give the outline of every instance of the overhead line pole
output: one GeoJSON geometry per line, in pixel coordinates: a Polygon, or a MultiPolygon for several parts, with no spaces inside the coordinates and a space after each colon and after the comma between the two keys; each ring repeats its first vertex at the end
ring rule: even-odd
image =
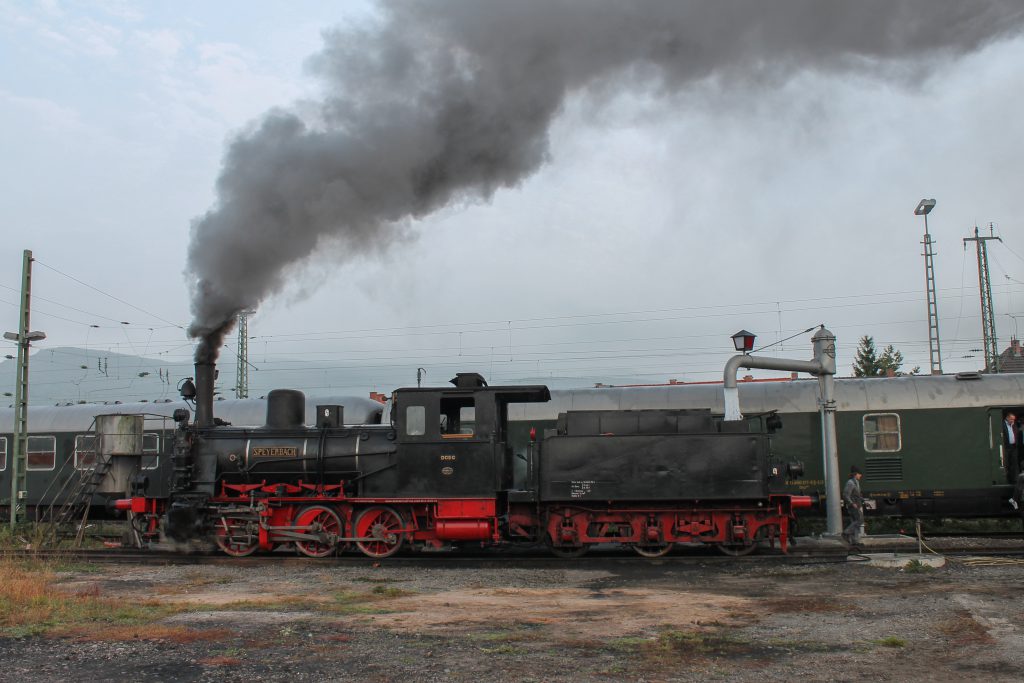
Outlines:
{"type": "Polygon", "coordinates": [[[247,350],[248,346],[248,333],[247,318],[250,311],[246,310],[239,313],[237,317],[237,328],[238,338],[237,345],[236,398],[240,399],[244,399],[248,398],[249,371],[248,354],[247,350]]]}
{"type": "Polygon", "coordinates": [[[981,302],[981,310],[985,355],[985,371],[989,373],[999,373],[999,354],[995,328],[995,316],[992,295],[989,266],[987,256],[987,240],[994,240],[1002,241],[1000,237],[994,236],[993,224],[989,223],[990,235],[983,237],[979,235],[979,229],[975,225],[973,238],[963,238],[965,250],[968,242],[975,242],[978,262],[979,282],[979,287],[981,302]]]}
{"type": "Polygon", "coordinates": [[[23,250],[23,269],[18,333],[5,333],[5,338],[17,341],[18,347],[15,396],[15,415],[10,463],[11,481],[10,524],[12,531],[20,520],[25,520],[25,499],[27,495],[27,478],[26,467],[28,428],[27,422],[28,384],[29,366],[31,274],[33,258],[31,250],[23,250]]]}

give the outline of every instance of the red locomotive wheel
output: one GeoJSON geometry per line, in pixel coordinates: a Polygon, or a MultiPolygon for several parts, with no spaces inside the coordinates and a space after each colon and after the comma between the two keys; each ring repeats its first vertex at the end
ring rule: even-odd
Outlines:
{"type": "Polygon", "coordinates": [[[556,557],[568,559],[581,557],[589,552],[590,546],[585,544],[577,546],[567,545],[555,545],[551,537],[547,536],[545,540],[545,544],[549,551],[556,557]]]}
{"type": "Polygon", "coordinates": [[[717,547],[719,551],[726,555],[735,557],[749,555],[756,551],[758,547],[758,543],[754,542],[747,545],[741,544],[718,544],[717,547]]]}
{"type": "Polygon", "coordinates": [[[257,526],[258,522],[252,515],[224,515],[219,518],[216,524],[215,541],[218,547],[226,554],[235,557],[245,557],[256,551],[259,545],[257,526]]]}
{"type": "Polygon", "coordinates": [[[404,524],[400,514],[390,507],[374,506],[367,509],[360,513],[355,523],[355,537],[373,539],[356,541],[356,546],[367,556],[378,559],[385,558],[395,554],[402,546],[404,538],[403,530],[404,524]]]}
{"type": "Polygon", "coordinates": [[[665,543],[661,544],[652,544],[646,545],[634,544],[631,546],[634,551],[641,556],[651,558],[661,557],[667,555],[674,547],[672,543],[665,543]]]}
{"type": "Polygon", "coordinates": [[[337,540],[342,534],[342,524],[340,518],[335,511],[327,507],[319,505],[314,505],[301,510],[296,516],[293,526],[307,528],[304,533],[316,540],[304,540],[295,542],[296,549],[302,554],[314,558],[326,557],[334,553],[337,549],[337,540]]]}

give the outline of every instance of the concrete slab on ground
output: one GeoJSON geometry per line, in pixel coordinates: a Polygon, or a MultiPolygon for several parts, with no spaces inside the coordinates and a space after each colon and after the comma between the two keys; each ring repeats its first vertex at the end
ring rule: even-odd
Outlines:
{"type": "Polygon", "coordinates": [[[870,566],[900,569],[911,567],[919,569],[923,567],[939,568],[945,566],[947,560],[944,556],[932,554],[900,553],[858,553],[857,557],[859,562],[866,558],[870,566]]]}

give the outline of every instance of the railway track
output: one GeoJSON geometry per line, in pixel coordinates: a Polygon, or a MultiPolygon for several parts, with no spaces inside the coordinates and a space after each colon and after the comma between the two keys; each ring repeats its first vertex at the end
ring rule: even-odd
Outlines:
{"type": "MultiPolygon", "coordinates": [[[[855,552],[843,546],[813,547],[797,547],[788,554],[767,550],[760,553],[742,557],[723,556],[711,549],[705,550],[684,549],[672,554],[656,558],[643,558],[627,551],[609,550],[595,551],[584,557],[569,559],[550,556],[544,550],[486,551],[398,555],[382,560],[351,554],[315,559],[283,551],[238,558],[215,552],[182,553],[159,550],[112,549],[78,550],[9,550],[0,552],[0,556],[17,559],[31,559],[61,564],[96,563],[100,564],[169,565],[219,565],[249,567],[271,564],[316,566],[363,567],[369,566],[420,567],[496,568],[512,566],[524,567],[598,566],[621,567],[655,564],[660,566],[770,564],[780,565],[855,561],[866,554],[885,553],[915,554],[918,547],[904,544],[874,544],[855,552]]],[[[948,557],[967,557],[1024,558],[1024,546],[990,545],[976,545],[961,548],[937,547],[932,543],[932,550],[948,557]]]]}

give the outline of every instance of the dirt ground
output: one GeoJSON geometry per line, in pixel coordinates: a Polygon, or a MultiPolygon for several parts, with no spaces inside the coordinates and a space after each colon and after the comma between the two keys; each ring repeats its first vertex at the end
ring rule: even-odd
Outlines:
{"type": "Polygon", "coordinates": [[[1024,564],[1013,560],[958,560],[941,569],[910,571],[820,560],[797,564],[766,560],[720,564],[716,562],[573,560],[538,566],[517,560],[494,568],[467,567],[439,559],[415,565],[288,563],[253,566],[86,566],[60,572],[53,589],[79,595],[115,597],[121,602],[169,612],[146,624],[73,634],[0,637],[1,681],[171,680],[180,681],[575,681],[956,680],[1017,681],[1024,665],[1024,564]]]}

